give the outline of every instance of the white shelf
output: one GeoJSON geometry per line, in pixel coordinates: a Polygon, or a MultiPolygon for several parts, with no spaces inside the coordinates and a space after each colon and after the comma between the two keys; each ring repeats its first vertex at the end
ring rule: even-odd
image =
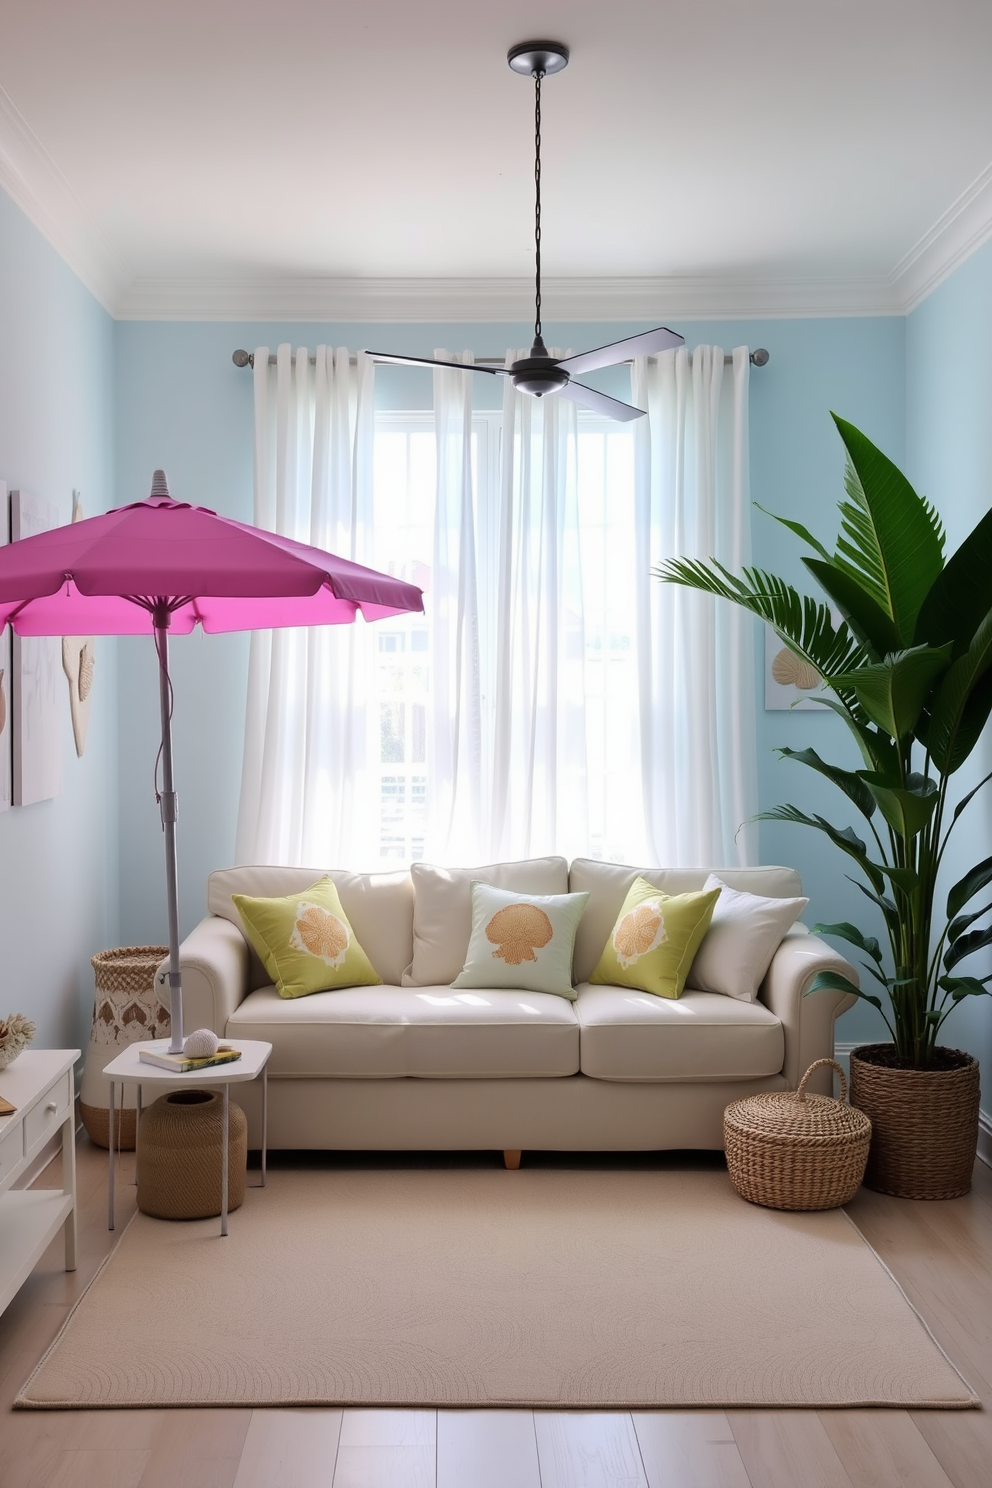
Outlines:
{"type": "Polygon", "coordinates": [[[4,1260],[0,1281],[0,1313],[4,1310],[74,1210],[74,1196],[58,1190],[28,1189],[8,1191],[0,1203],[0,1255],[4,1260]]]}
{"type": "Polygon", "coordinates": [[[25,1050],[8,1068],[0,1073],[0,1094],[17,1109],[0,1118],[0,1313],[4,1310],[60,1230],[64,1234],[66,1271],[75,1269],[76,1225],[76,1185],[74,1129],[75,1114],[72,1069],[79,1050],[25,1050]],[[34,1160],[58,1134],[62,1142],[62,1186],[61,1190],[20,1188],[17,1183],[28,1181],[34,1160]]]}

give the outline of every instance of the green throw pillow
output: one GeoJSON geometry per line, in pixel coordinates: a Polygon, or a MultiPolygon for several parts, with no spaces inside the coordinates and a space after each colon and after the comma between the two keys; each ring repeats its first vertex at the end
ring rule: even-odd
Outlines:
{"type": "Polygon", "coordinates": [[[708,928],[720,889],[672,896],[659,890],[642,877],[637,877],[628,892],[609,940],[590,979],[592,983],[619,985],[674,999],[680,996],[693,959],[708,928]]]}
{"type": "Polygon", "coordinates": [[[554,994],[575,1000],[576,994],[572,981],[572,953],[577,926],[589,896],[588,892],[560,895],[523,895],[475,881],[471,884],[472,906],[472,930],[465,967],[450,985],[455,988],[506,988],[554,994]]]}
{"type": "Polygon", "coordinates": [[[247,937],[261,959],[281,997],[297,998],[321,991],[363,985],[380,985],[381,981],[351,929],[333,881],[327,875],[302,892],[275,898],[255,898],[239,894],[232,895],[247,937]]]}

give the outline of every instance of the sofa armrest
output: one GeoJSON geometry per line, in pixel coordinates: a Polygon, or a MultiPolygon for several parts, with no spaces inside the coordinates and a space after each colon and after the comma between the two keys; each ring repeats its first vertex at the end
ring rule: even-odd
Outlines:
{"type": "MultiPolygon", "coordinates": [[[[834,1025],[836,1017],[855,1003],[855,994],[829,990],[803,995],[815,975],[822,971],[837,971],[859,986],[858,973],[843,957],[818,937],[798,926],[783,939],[775,954],[759,991],[759,1000],[781,1020],[785,1037],[783,1074],[793,1090],[809,1066],[817,1059],[834,1056],[834,1025]]],[[[832,1072],[823,1068],[810,1079],[810,1092],[832,1094],[832,1072]]]]}
{"type": "MultiPolygon", "coordinates": [[[[243,933],[231,922],[221,917],[209,915],[200,922],[180,945],[180,967],[182,979],[184,1033],[206,1026],[222,1038],[226,1033],[228,1020],[249,991],[249,949],[243,933]]],[[[156,976],[162,1001],[168,1006],[168,957],[159,966],[156,976]]]]}

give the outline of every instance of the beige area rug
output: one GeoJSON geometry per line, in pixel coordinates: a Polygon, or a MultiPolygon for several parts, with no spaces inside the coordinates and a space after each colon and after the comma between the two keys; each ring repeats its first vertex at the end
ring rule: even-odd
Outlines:
{"type": "Polygon", "coordinates": [[[561,1408],[918,1406],[961,1407],[978,1403],[890,1274],[842,1211],[792,1216],[747,1205],[720,1171],[419,1170],[409,1171],[274,1171],[265,1189],[251,1187],[222,1240],[216,1220],[177,1224],[136,1215],[19,1396],[19,1407],[272,1406],[320,1405],[561,1408]]]}

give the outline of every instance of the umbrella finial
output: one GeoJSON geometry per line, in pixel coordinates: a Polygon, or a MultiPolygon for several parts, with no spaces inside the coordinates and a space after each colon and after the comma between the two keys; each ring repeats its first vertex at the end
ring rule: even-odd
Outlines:
{"type": "Polygon", "coordinates": [[[150,498],[161,497],[170,498],[167,477],[165,471],[161,469],[156,469],[153,473],[150,498]]]}

